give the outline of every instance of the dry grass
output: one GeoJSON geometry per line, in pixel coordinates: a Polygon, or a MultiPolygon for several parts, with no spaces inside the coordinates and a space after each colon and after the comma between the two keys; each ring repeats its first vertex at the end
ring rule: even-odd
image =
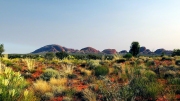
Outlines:
{"type": "Polygon", "coordinates": [[[88,100],[89,101],[96,101],[96,96],[91,90],[87,89],[85,89],[84,91],[83,89],[84,98],[88,100]]]}
{"type": "Polygon", "coordinates": [[[51,84],[49,85],[59,86],[63,86],[67,84],[67,78],[61,78],[59,79],[51,78],[49,82],[51,84]]]}
{"type": "Polygon", "coordinates": [[[114,68],[109,68],[109,74],[113,73],[114,72],[114,68]]]}
{"type": "Polygon", "coordinates": [[[48,82],[42,80],[38,80],[33,84],[34,86],[34,90],[43,94],[44,93],[53,91],[52,90],[52,89],[50,85],[49,86],[48,82]]]}
{"type": "Polygon", "coordinates": [[[87,69],[81,68],[81,70],[80,68],[81,72],[85,72],[89,77],[92,73],[92,71],[91,70],[87,70],[87,69]]]}

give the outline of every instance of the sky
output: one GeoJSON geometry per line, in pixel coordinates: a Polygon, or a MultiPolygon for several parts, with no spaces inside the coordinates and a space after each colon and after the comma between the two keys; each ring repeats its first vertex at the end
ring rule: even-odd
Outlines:
{"type": "Polygon", "coordinates": [[[133,41],[139,41],[140,46],[144,46],[152,51],[154,51],[159,48],[163,48],[168,50],[179,49],[180,47],[180,0],[0,0],[0,44],[4,44],[5,53],[29,53],[37,49],[46,45],[53,44],[57,44],[68,48],[81,49],[90,46],[96,49],[101,51],[105,49],[115,49],[118,51],[125,50],[129,50],[130,46],[133,41]]]}

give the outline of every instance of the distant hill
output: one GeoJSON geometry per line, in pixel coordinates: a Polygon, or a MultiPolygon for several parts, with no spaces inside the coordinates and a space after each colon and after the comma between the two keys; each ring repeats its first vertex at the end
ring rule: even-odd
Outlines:
{"type": "MultiPolygon", "coordinates": [[[[102,52],[94,48],[90,47],[86,47],[79,50],[71,48],[68,48],[60,45],[54,44],[50,44],[52,45],[47,45],[40,48],[32,52],[32,53],[36,53],[40,54],[38,53],[54,52],[60,52],[64,51],[62,52],[73,53],[89,53],[100,54],[98,53],[105,54],[114,54],[118,53],[122,54],[126,54],[128,52],[125,50],[121,50],[123,51],[118,52],[114,49],[104,49],[102,52]]],[[[143,46],[141,47],[140,48],[140,54],[151,55],[151,54],[155,54],[159,55],[163,53],[167,54],[168,55],[172,54],[173,51],[169,50],[166,50],[162,48],[158,49],[154,52],[152,52],[144,46],[143,46]]]]}
{"type": "Polygon", "coordinates": [[[102,51],[103,53],[110,54],[116,54],[118,52],[114,49],[106,49],[102,51]]]}
{"type": "Polygon", "coordinates": [[[86,47],[84,48],[83,48],[79,51],[83,51],[85,53],[100,53],[100,51],[94,48],[90,47],[86,47]]]}
{"type": "Polygon", "coordinates": [[[79,51],[74,49],[73,49],[60,46],[60,45],[53,44],[51,45],[47,45],[40,48],[32,52],[33,53],[40,53],[53,52],[63,52],[61,51],[65,52],[69,52],[73,53],[79,51]]]}

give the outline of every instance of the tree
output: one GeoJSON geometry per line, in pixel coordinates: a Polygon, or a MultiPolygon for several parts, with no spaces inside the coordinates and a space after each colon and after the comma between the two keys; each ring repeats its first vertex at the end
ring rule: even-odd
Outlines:
{"type": "Polygon", "coordinates": [[[139,42],[132,42],[131,45],[129,53],[130,53],[134,56],[137,56],[139,53],[140,47],[139,42]]]}
{"type": "Polygon", "coordinates": [[[4,49],[4,45],[2,44],[0,44],[0,57],[4,56],[2,54],[5,50],[4,49]]]}
{"type": "Polygon", "coordinates": [[[180,49],[174,49],[172,55],[173,56],[180,56],[180,49]]]}
{"type": "Polygon", "coordinates": [[[56,55],[57,58],[62,59],[68,56],[68,53],[64,52],[57,52],[56,55]]]}

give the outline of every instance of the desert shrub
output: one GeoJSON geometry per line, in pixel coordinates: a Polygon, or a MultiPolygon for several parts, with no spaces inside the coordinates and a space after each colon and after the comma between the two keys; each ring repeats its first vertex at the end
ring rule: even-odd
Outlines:
{"type": "Polygon", "coordinates": [[[70,97],[65,96],[65,98],[64,96],[62,101],[72,101],[72,98],[70,97]]]}
{"type": "Polygon", "coordinates": [[[87,101],[96,101],[96,94],[92,92],[92,91],[88,89],[85,89],[82,91],[84,96],[82,97],[87,101]]]}
{"type": "Polygon", "coordinates": [[[174,49],[172,55],[173,56],[180,56],[180,49],[174,49]]]}
{"type": "Polygon", "coordinates": [[[116,59],[116,63],[123,63],[127,60],[123,58],[122,58],[117,60],[116,59]]]}
{"type": "Polygon", "coordinates": [[[70,64],[61,64],[62,69],[63,67],[63,72],[67,74],[72,74],[75,67],[74,65],[70,64]]]}
{"type": "Polygon", "coordinates": [[[35,65],[35,60],[34,59],[26,58],[22,60],[27,64],[28,70],[32,71],[33,69],[34,71],[35,65]]]}
{"type": "Polygon", "coordinates": [[[76,91],[75,89],[71,88],[69,89],[65,89],[64,94],[65,92],[65,95],[69,97],[73,97],[75,95],[76,91]]]}
{"type": "Polygon", "coordinates": [[[61,78],[57,79],[55,78],[51,78],[49,82],[51,84],[49,85],[58,86],[62,86],[66,85],[67,82],[67,78],[61,78]]]}
{"type": "Polygon", "coordinates": [[[169,80],[168,78],[168,83],[171,84],[176,85],[180,85],[180,78],[170,78],[169,80]]]}
{"type": "Polygon", "coordinates": [[[174,78],[176,76],[176,72],[171,70],[169,70],[164,73],[164,78],[174,78]]]}
{"type": "Polygon", "coordinates": [[[148,60],[146,64],[148,66],[154,66],[155,64],[156,63],[152,60],[148,60]]]}
{"type": "Polygon", "coordinates": [[[57,52],[56,55],[56,57],[60,59],[64,59],[64,58],[68,57],[68,53],[64,52],[57,52]]]}
{"type": "Polygon", "coordinates": [[[33,83],[33,85],[35,93],[37,93],[38,96],[42,96],[40,95],[43,94],[47,92],[51,92],[52,90],[51,86],[48,84],[48,82],[41,80],[37,80],[37,81],[33,83]]]}
{"type": "Polygon", "coordinates": [[[146,70],[144,73],[145,78],[146,77],[151,81],[155,81],[155,80],[157,76],[158,75],[154,74],[156,73],[150,70],[146,70]]]}
{"type": "Polygon", "coordinates": [[[55,97],[65,96],[64,95],[64,90],[67,88],[64,86],[59,86],[61,85],[57,86],[52,86],[52,90],[55,97]]]}
{"type": "Polygon", "coordinates": [[[175,64],[179,66],[180,66],[180,60],[176,60],[175,64]]]}
{"type": "Polygon", "coordinates": [[[144,100],[147,99],[152,98],[153,100],[154,101],[162,91],[163,90],[163,86],[157,82],[156,81],[152,82],[146,77],[137,77],[139,78],[135,78],[131,81],[130,86],[134,92],[134,96],[140,96],[143,98],[140,100],[144,100]]]}
{"type": "Polygon", "coordinates": [[[124,55],[123,58],[129,59],[132,58],[132,54],[130,53],[128,53],[124,55]]]}
{"type": "Polygon", "coordinates": [[[49,92],[46,93],[41,96],[41,101],[48,101],[54,97],[53,93],[49,92]]]}
{"type": "Polygon", "coordinates": [[[0,80],[0,101],[16,101],[21,98],[21,94],[27,85],[26,81],[24,79],[19,72],[15,72],[10,68],[6,67],[2,69],[1,67],[0,71],[0,75],[1,73],[0,80]]]}
{"type": "Polygon", "coordinates": [[[164,61],[165,60],[172,61],[174,59],[172,57],[164,56],[163,56],[161,60],[164,61]]]}
{"type": "Polygon", "coordinates": [[[45,59],[49,60],[53,60],[54,57],[55,59],[55,54],[51,52],[47,52],[49,53],[46,53],[44,57],[45,57],[45,59]]]}
{"type": "Polygon", "coordinates": [[[98,64],[101,62],[98,60],[89,60],[87,63],[88,66],[90,70],[94,69],[101,64],[98,64]]]}
{"type": "Polygon", "coordinates": [[[95,74],[96,76],[100,76],[101,75],[102,76],[107,75],[109,71],[108,67],[103,66],[99,66],[95,68],[95,74]]]}
{"type": "Polygon", "coordinates": [[[39,77],[42,78],[44,80],[48,81],[52,78],[59,78],[59,76],[60,76],[58,71],[50,68],[51,69],[47,68],[49,69],[46,69],[42,75],[39,77]]]}
{"type": "Polygon", "coordinates": [[[74,79],[78,77],[77,76],[76,74],[68,74],[68,76],[66,76],[70,79],[74,79]]]}

